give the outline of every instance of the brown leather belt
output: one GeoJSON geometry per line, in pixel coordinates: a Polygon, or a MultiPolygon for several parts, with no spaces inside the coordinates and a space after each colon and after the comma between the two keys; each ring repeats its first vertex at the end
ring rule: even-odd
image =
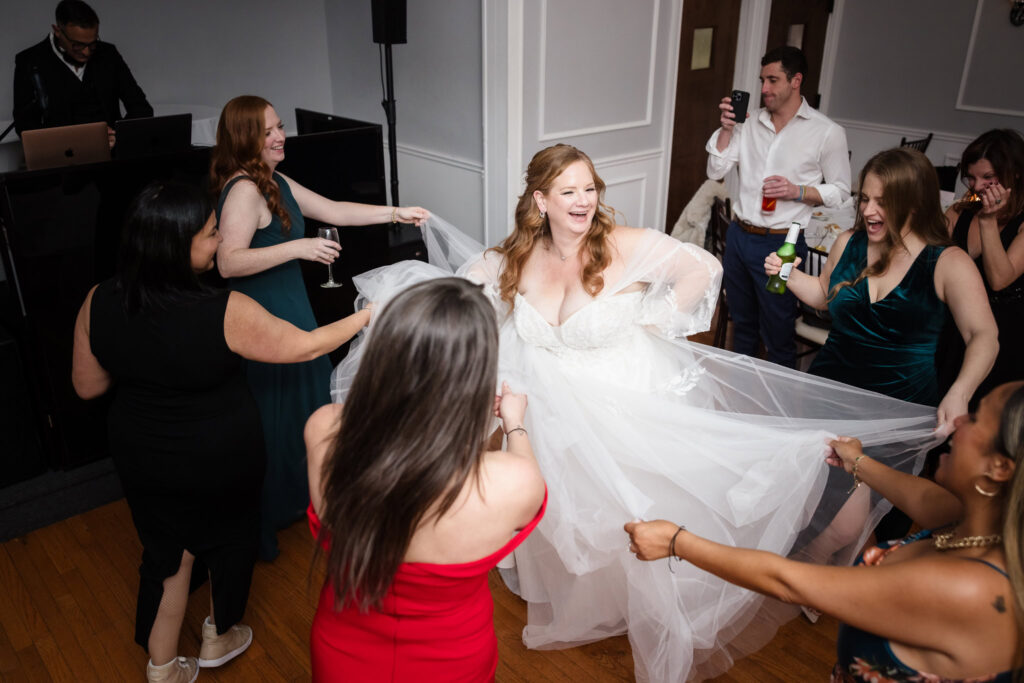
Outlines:
{"type": "Polygon", "coordinates": [[[752,225],[752,224],[737,218],[736,221],[739,226],[744,231],[748,233],[764,236],[771,235],[786,235],[788,232],[788,228],[773,229],[752,225]]]}

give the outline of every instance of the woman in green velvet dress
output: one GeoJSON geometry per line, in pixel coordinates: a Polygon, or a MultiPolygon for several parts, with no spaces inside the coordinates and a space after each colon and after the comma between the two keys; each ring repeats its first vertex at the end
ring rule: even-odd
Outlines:
{"type": "MultiPolygon", "coordinates": [[[[825,265],[817,278],[793,269],[787,287],[802,301],[818,309],[828,308],[833,320],[828,339],[810,367],[811,373],[916,403],[936,406],[939,428],[951,431],[953,420],[967,412],[967,402],[991,368],[998,349],[996,326],[979,272],[966,252],[950,244],[946,222],[941,211],[937,176],[926,156],[914,150],[901,148],[882,151],[867,162],[860,176],[859,206],[855,228],[838,236],[825,265]],[[943,397],[939,395],[934,355],[948,306],[967,348],[956,380],[943,397]]],[[[778,272],[782,261],[773,253],[764,261],[767,274],[778,272]]]]}
{"type": "MultiPolygon", "coordinates": [[[[420,224],[430,213],[419,207],[391,207],[332,201],[307,189],[274,170],[284,158],[285,135],[282,122],[269,102],[257,96],[240,96],[227,103],[221,115],[211,162],[211,187],[220,194],[217,213],[222,241],[216,257],[220,274],[230,280],[231,288],[249,295],[273,314],[307,331],[317,326],[305,289],[298,259],[330,264],[337,258],[340,247],[330,240],[305,237],[304,215],[331,225],[344,226],[379,224],[395,220],[420,224]]],[[[260,559],[271,560],[278,554],[276,531],[302,517],[309,502],[303,435],[304,425],[311,412],[330,401],[328,386],[331,367],[326,356],[304,364],[279,365],[251,362],[247,364],[247,378],[260,410],[267,451],[267,466],[262,495],[260,559]]]]}

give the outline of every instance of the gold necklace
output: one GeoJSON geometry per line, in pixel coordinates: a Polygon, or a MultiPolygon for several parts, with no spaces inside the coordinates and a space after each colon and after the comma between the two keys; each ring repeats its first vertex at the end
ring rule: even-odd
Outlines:
{"type": "Polygon", "coordinates": [[[1002,536],[999,534],[969,536],[954,540],[955,531],[934,535],[934,545],[937,550],[941,551],[974,547],[985,547],[998,545],[1002,543],[1002,536]]]}

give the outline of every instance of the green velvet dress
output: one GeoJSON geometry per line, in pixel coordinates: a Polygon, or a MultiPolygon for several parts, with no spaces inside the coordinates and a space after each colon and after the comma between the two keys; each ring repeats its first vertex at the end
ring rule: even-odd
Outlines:
{"type": "MultiPolygon", "coordinates": [[[[818,353],[809,370],[813,374],[915,403],[935,406],[940,401],[935,364],[936,348],[945,318],[946,306],[936,293],[934,283],[935,266],[944,247],[928,245],[922,250],[898,286],[880,301],[870,303],[867,278],[852,286],[844,286],[828,306],[832,324],[826,344],[818,353]]],[[[851,236],[830,278],[830,288],[841,282],[854,280],[867,265],[867,235],[860,230],[851,236]]]]}
{"type": "MultiPolygon", "coordinates": [[[[278,552],[275,532],[302,517],[309,502],[308,482],[303,434],[305,423],[312,412],[330,401],[329,392],[330,363],[326,355],[312,361],[292,364],[274,364],[246,361],[247,380],[258,404],[266,444],[267,464],[262,494],[260,559],[273,559],[278,552]]],[[[293,260],[252,275],[230,279],[231,288],[252,297],[271,313],[307,331],[315,329],[317,325],[306,291],[298,261],[293,260]]],[[[280,189],[282,203],[291,218],[291,230],[285,233],[280,218],[275,215],[267,226],[256,230],[249,247],[254,249],[272,246],[306,236],[303,217],[286,181],[275,172],[274,178],[280,189]]],[[[239,178],[228,181],[222,191],[217,210],[218,221],[226,197],[239,178]]]]}

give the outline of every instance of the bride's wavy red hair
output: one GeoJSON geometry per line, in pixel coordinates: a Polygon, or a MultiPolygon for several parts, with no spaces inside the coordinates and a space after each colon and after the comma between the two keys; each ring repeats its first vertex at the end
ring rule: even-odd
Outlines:
{"type": "Polygon", "coordinates": [[[537,191],[547,194],[557,178],[572,164],[580,161],[586,164],[593,178],[598,195],[598,206],[592,223],[584,238],[584,266],[581,276],[582,287],[592,296],[596,296],[604,287],[602,273],[611,261],[607,239],[614,227],[614,209],[603,202],[606,185],[598,175],[590,158],[577,148],[566,144],[558,144],[539,151],[532,159],[526,171],[526,188],[518,200],[515,215],[515,228],[512,234],[492,250],[505,258],[499,282],[501,298],[511,306],[518,289],[518,283],[525,263],[538,241],[551,236],[547,217],[542,217],[533,195],[537,191]]]}
{"type": "Polygon", "coordinates": [[[272,105],[261,96],[243,95],[232,99],[225,105],[219,120],[216,135],[216,144],[211,153],[210,186],[215,198],[219,196],[228,180],[239,171],[253,180],[261,194],[265,197],[270,211],[281,219],[284,232],[289,232],[291,225],[290,218],[282,203],[280,189],[272,177],[272,171],[262,159],[265,134],[265,110],[272,105]]]}

